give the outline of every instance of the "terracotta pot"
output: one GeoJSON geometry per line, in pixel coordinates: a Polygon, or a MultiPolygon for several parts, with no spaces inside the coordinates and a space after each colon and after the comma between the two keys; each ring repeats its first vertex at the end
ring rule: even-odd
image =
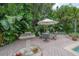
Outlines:
{"type": "Polygon", "coordinates": [[[77,41],[77,37],[72,37],[73,42],[74,41],[77,41]]]}

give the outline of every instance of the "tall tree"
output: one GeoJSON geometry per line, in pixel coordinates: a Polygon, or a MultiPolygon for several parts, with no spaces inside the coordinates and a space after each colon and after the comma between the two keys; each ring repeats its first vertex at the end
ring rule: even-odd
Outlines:
{"type": "Polygon", "coordinates": [[[62,5],[59,9],[57,6],[57,9],[53,11],[52,16],[54,19],[58,19],[58,20],[60,24],[60,26],[58,26],[64,30],[64,31],[68,32],[72,32],[73,31],[76,32],[77,30],[77,22],[79,13],[79,9],[71,5],[62,5]],[[73,29],[74,30],[72,30],[72,29],[73,29]]]}

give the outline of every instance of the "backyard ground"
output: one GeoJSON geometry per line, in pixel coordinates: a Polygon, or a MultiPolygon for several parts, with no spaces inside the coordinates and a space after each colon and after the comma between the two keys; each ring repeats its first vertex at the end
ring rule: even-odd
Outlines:
{"type": "Polygon", "coordinates": [[[30,44],[38,45],[42,50],[43,56],[75,56],[73,54],[65,50],[64,47],[65,47],[75,42],[76,41],[72,41],[67,35],[57,35],[57,39],[55,40],[49,40],[48,42],[44,42],[43,40],[38,38],[28,39],[18,40],[11,44],[3,47],[0,47],[0,56],[8,56],[12,55],[18,50],[27,46],[32,45],[30,44]]]}

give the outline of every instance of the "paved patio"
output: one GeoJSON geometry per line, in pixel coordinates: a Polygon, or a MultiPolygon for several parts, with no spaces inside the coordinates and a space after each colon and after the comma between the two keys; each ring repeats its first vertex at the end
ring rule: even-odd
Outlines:
{"type": "Polygon", "coordinates": [[[32,44],[40,46],[42,50],[43,54],[43,56],[75,56],[73,54],[65,50],[64,47],[71,44],[75,42],[75,41],[70,40],[67,36],[63,35],[58,35],[57,38],[57,40],[49,40],[49,42],[45,42],[41,39],[38,38],[30,39],[18,40],[11,44],[0,48],[0,56],[9,56],[13,54],[18,50],[27,46],[31,45],[32,44]]]}

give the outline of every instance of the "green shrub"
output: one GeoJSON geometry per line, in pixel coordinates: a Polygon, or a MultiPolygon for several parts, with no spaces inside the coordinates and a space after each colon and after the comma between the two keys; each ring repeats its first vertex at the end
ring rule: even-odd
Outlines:
{"type": "Polygon", "coordinates": [[[27,22],[23,19],[23,16],[15,16],[17,17],[13,16],[6,16],[8,17],[4,17],[6,18],[0,21],[0,27],[1,25],[0,32],[1,30],[3,34],[3,38],[5,42],[10,43],[11,43],[17,39],[18,39],[19,36],[26,31],[28,24],[27,26],[27,22]]]}
{"type": "Polygon", "coordinates": [[[79,33],[74,33],[76,32],[68,34],[73,37],[79,37],[79,33]]]}

